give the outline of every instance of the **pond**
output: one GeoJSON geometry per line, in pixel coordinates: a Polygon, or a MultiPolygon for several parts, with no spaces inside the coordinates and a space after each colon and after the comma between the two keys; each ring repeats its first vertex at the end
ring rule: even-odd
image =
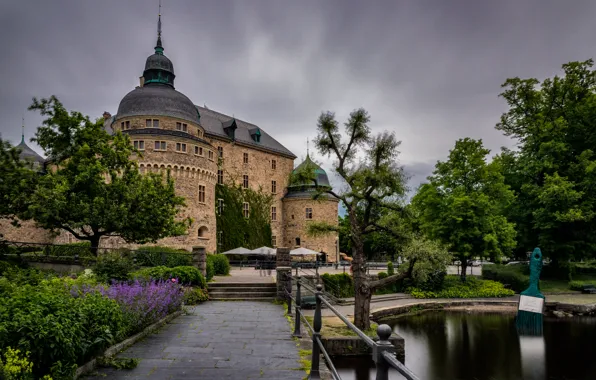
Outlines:
{"type": "MultiPolygon", "coordinates": [[[[515,329],[514,314],[480,313],[470,313],[463,311],[437,311],[402,317],[391,323],[395,332],[405,339],[405,364],[423,380],[596,380],[596,317],[575,317],[566,319],[544,318],[544,337],[519,337],[515,329]]],[[[374,363],[368,358],[333,359],[343,380],[375,380],[374,363]]],[[[390,379],[404,379],[396,372],[391,370],[390,379]]]]}

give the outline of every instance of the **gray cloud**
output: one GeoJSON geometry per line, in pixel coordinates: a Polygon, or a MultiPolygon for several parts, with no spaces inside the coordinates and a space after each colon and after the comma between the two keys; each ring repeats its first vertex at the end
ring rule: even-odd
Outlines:
{"type": "MultiPolygon", "coordinates": [[[[563,62],[591,58],[596,50],[596,26],[592,21],[596,3],[586,0],[569,2],[541,0],[465,1],[335,1],[218,1],[163,0],[164,53],[175,63],[176,87],[197,103],[260,125],[300,157],[304,157],[306,138],[316,136],[316,120],[321,111],[333,110],[342,123],[352,109],[363,106],[371,113],[373,131],[393,130],[402,142],[400,159],[412,176],[410,186],[414,188],[430,173],[437,159],[444,159],[458,137],[482,138],[491,150],[513,143],[493,128],[506,105],[498,97],[501,82],[512,76],[544,78],[558,73],[563,62]]],[[[0,5],[0,32],[3,38],[0,66],[4,69],[0,95],[0,132],[3,138],[19,142],[21,117],[33,96],[57,95],[69,109],[77,109],[96,118],[105,110],[115,113],[121,98],[135,86],[155,43],[157,2],[143,0],[84,2],[72,0],[36,1],[3,1],[0,5]]],[[[26,112],[27,138],[32,137],[41,117],[26,112]]],[[[328,169],[331,160],[317,156],[328,169]]]]}

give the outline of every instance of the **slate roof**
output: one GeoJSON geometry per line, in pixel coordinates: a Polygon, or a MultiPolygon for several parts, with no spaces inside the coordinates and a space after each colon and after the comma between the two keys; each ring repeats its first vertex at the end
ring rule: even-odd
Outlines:
{"type": "Polygon", "coordinates": [[[19,156],[21,160],[31,161],[32,162],[36,162],[42,165],[45,161],[45,159],[27,145],[23,139],[20,144],[15,147],[21,149],[21,151],[19,156]]]}
{"type": "Polygon", "coordinates": [[[142,87],[138,87],[130,92],[121,100],[115,120],[131,116],[166,116],[175,117],[195,123],[201,124],[197,110],[190,99],[170,86],[165,84],[150,83],[142,87]]]}
{"type": "MultiPolygon", "coordinates": [[[[235,131],[235,142],[249,147],[273,152],[290,158],[295,159],[295,155],[276,140],[256,125],[237,119],[235,119],[237,127],[235,131]],[[260,142],[254,141],[250,134],[252,130],[259,128],[261,135],[260,142]]],[[[220,113],[204,107],[196,106],[200,114],[200,124],[205,129],[205,133],[214,137],[222,138],[230,141],[230,139],[224,130],[224,124],[228,126],[234,117],[220,113]]]]}

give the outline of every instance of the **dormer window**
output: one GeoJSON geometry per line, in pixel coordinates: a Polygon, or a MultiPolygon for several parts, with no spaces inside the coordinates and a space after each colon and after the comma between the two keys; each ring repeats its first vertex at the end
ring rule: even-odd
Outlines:
{"type": "Polygon", "coordinates": [[[235,139],[235,131],[237,128],[236,120],[235,119],[231,119],[222,123],[224,130],[224,131],[229,138],[233,140],[235,139]]]}
{"type": "Polygon", "coordinates": [[[254,128],[250,130],[249,130],[251,137],[255,142],[260,143],[261,137],[261,133],[259,128],[254,128]]]}

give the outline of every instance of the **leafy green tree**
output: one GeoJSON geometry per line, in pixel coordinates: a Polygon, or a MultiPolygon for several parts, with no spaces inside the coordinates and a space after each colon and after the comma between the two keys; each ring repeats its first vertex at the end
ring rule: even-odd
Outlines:
{"type": "Polygon", "coordinates": [[[514,224],[507,221],[503,211],[514,199],[513,192],[505,185],[499,162],[487,163],[486,158],[490,151],[484,148],[481,140],[466,138],[457,141],[454,148],[450,152],[448,160],[444,162],[438,162],[432,175],[428,178],[429,182],[421,186],[412,201],[412,205],[416,208],[419,215],[421,229],[432,238],[440,241],[462,262],[462,281],[465,277],[469,259],[476,256],[484,257],[488,256],[495,260],[509,253],[515,246],[515,233],[514,224]]]}
{"type": "Polygon", "coordinates": [[[29,208],[18,216],[28,219],[33,219],[42,227],[52,230],[66,230],[79,240],[89,241],[95,255],[101,236],[119,236],[128,242],[140,243],[153,242],[168,236],[182,235],[187,232],[189,220],[179,220],[176,216],[179,209],[184,206],[184,199],[175,193],[173,180],[167,174],[166,178],[159,174],[140,174],[136,161],[129,159],[132,153],[142,154],[133,149],[128,136],[120,133],[110,136],[103,128],[103,120],[92,121],[86,116],[74,111],[69,113],[55,96],[45,99],[34,99],[30,109],[39,111],[46,118],[36,134],[36,140],[51,160],[51,166],[46,174],[41,177],[31,196],[29,208]]]}
{"type": "Polygon", "coordinates": [[[563,64],[563,75],[543,80],[512,78],[503,83],[504,91],[500,94],[509,105],[509,110],[503,114],[497,128],[518,141],[518,152],[505,151],[499,157],[505,170],[506,180],[517,194],[517,203],[507,211],[518,226],[518,239],[523,243],[520,249],[528,250],[535,246],[540,246],[545,255],[551,258],[555,265],[573,258],[578,259],[594,255],[596,251],[596,236],[593,232],[596,228],[596,154],[596,73],[593,69],[593,60],[563,64]]]}
{"type": "MultiPolygon", "coordinates": [[[[353,260],[352,265],[355,293],[354,324],[364,330],[370,327],[370,299],[375,289],[394,283],[411,275],[413,268],[374,282],[366,275],[365,236],[381,230],[400,238],[400,230],[388,227],[384,224],[392,215],[403,213],[403,199],[406,189],[404,170],[396,162],[399,143],[393,134],[385,132],[372,137],[368,124],[370,117],[364,109],[359,109],[352,112],[345,125],[346,139],[342,139],[338,123],[333,113],[327,112],[320,115],[317,126],[318,134],[315,143],[319,151],[325,155],[331,155],[335,158],[334,169],[343,180],[345,190],[336,193],[332,188],[317,185],[315,172],[295,173],[305,181],[314,181],[316,190],[314,197],[331,196],[342,202],[346,209],[350,228],[349,237],[353,260]]],[[[316,235],[337,231],[339,227],[321,223],[311,223],[309,227],[309,234],[316,235]]]]}
{"type": "Polygon", "coordinates": [[[17,215],[27,208],[29,200],[29,196],[36,183],[38,175],[29,162],[22,161],[19,157],[20,152],[19,148],[11,146],[9,142],[0,139],[0,219],[11,220],[13,224],[18,225],[17,215]]]}

